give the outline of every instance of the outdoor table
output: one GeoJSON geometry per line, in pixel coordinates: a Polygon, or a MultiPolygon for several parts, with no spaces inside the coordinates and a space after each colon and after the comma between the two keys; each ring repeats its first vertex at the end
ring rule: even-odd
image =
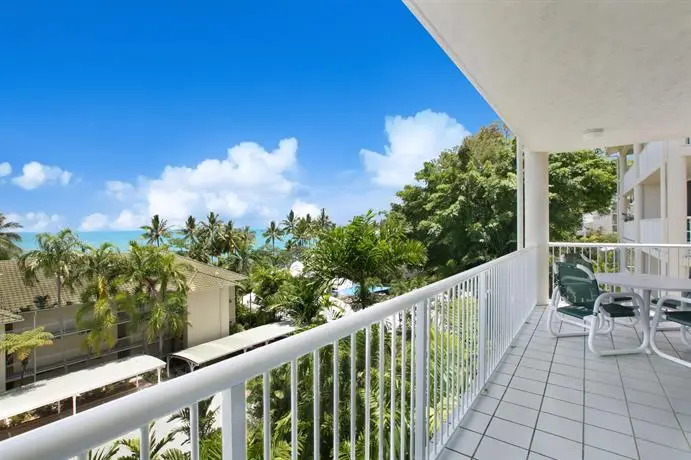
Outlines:
{"type": "Polygon", "coordinates": [[[650,326],[651,322],[650,313],[651,291],[658,291],[672,292],[691,291],[691,279],[665,276],[624,273],[596,273],[595,275],[598,283],[613,286],[619,286],[633,289],[637,289],[642,292],[643,304],[640,313],[640,319],[644,336],[642,345],[637,349],[621,351],[622,353],[641,352],[650,352],[650,326]]]}

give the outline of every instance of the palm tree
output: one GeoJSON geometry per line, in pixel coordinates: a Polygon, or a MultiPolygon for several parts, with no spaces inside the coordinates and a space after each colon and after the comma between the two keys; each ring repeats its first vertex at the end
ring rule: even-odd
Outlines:
{"type": "Polygon", "coordinates": [[[156,244],[156,246],[160,246],[160,244],[170,237],[170,228],[166,219],[161,219],[157,213],[151,218],[151,224],[139,227],[144,231],[142,238],[146,239],[148,244],[156,244]]]}
{"type": "Polygon", "coordinates": [[[284,234],[293,234],[297,220],[297,218],[293,210],[291,210],[286,217],[281,223],[281,229],[284,234]]]}
{"type": "Polygon", "coordinates": [[[279,290],[272,298],[273,303],[271,308],[284,314],[290,318],[292,322],[301,327],[305,327],[316,323],[319,319],[319,313],[328,306],[329,288],[329,283],[319,279],[300,276],[292,278],[283,284],[279,290]]]}
{"type": "Polygon", "coordinates": [[[118,450],[119,452],[118,444],[109,445],[111,446],[95,450],[89,450],[87,460],[114,460],[118,459],[118,450]]]}
{"type": "Polygon", "coordinates": [[[111,348],[116,344],[116,328],[119,321],[119,312],[127,312],[134,320],[136,313],[132,297],[123,287],[122,273],[123,259],[115,246],[110,243],[103,243],[99,248],[89,248],[84,259],[81,274],[83,279],[88,280],[86,286],[81,295],[81,303],[77,311],[76,320],[78,327],[88,329],[84,344],[93,352],[99,354],[103,346],[111,348]]]}
{"type": "Polygon", "coordinates": [[[218,214],[212,211],[207,216],[206,221],[201,223],[200,237],[203,241],[203,243],[207,250],[211,254],[212,260],[215,256],[216,260],[217,260],[221,253],[220,249],[223,232],[223,222],[218,214]]]}
{"type": "Polygon", "coordinates": [[[166,334],[177,336],[181,335],[188,324],[187,315],[187,295],[186,274],[191,268],[187,265],[179,262],[174,254],[160,248],[152,246],[141,246],[132,241],[123,271],[123,279],[135,287],[135,294],[136,302],[145,309],[140,316],[146,327],[145,331],[148,343],[158,339],[159,343],[159,353],[163,355],[163,340],[166,334]]]}
{"type": "Polygon", "coordinates": [[[235,229],[233,221],[229,220],[223,227],[220,233],[219,241],[220,245],[219,252],[227,253],[228,254],[232,254],[236,251],[238,244],[240,233],[235,229]]]}
{"type": "Polygon", "coordinates": [[[254,249],[255,233],[247,226],[237,232],[236,239],[236,245],[235,252],[229,255],[229,267],[234,270],[240,273],[245,274],[249,273],[250,268],[254,258],[254,249]]]}
{"type": "Polygon", "coordinates": [[[196,218],[190,215],[186,220],[184,228],[180,230],[184,242],[190,246],[197,242],[198,238],[198,228],[196,218]]]}
{"type": "Polygon", "coordinates": [[[283,232],[276,223],[275,221],[271,221],[269,226],[262,235],[263,237],[271,242],[272,248],[272,252],[276,252],[276,245],[275,247],[276,240],[280,240],[282,236],[283,232]]]}
{"type": "MultiPolygon", "coordinates": [[[[198,430],[200,440],[208,439],[219,429],[214,427],[217,415],[220,406],[212,410],[211,405],[213,398],[208,398],[198,402],[198,409],[200,417],[198,421],[199,425],[198,430]]],[[[180,410],[168,418],[168,423],[172,422],[179,421],[181,426],[173,430],[172,434],[182,433],[185,439],[182,444],[186,444],[190,442],[190,413],[189,406],[180,410]]]]}
{"type": "Polygon", "coordinates": [[[13,230],[20,229],[22,228],[21,224],[11,221],[2,213],[0,213],[0,260],[8,259],[17,255],[21,254],[22,251],[18,244],[21,240],[21,235],[13,230]]]}
{"type": "Polygon", "coordinates": [[[293,231],[293,239],[298,247],[303,248],[309,245],[311,238],[311,217],[308,221],[309,214],[306,218],[299,219],[296,224],[293,231]]]}
{"type": "MultiPolygon", "coordinates": [[[[173,441],[175,436],[173,432],[170,432],[161,438],[157,438],[154,428],[154,423],[153,422],[149,424],[149,456],[150,460],[164,460],[164,456],[167,451],[163,451],[166,445],[173,441]]],[[[140,460],[140,439],[138,438],[119,439],[115,444],[124,448],[130,452],[130,455],[119,457],[119,460],[140,460]]]]}
{"type": "Polygon", "coordinates": [[[51,333],[45,331],[43,327],[39,327],[34,329],[28,330],[17,334],[13,333],[8,333],[0,337],[0,350],[4,350],[8,356],[12,356],[22,364],[20,379],[20,383],[23,381],[29,358],[36,348],[48,345],[52,345],[54,337],[51,333]]]}
{"type": "Polygon", "coordinates": [[[84,246],[74,233],[69,229],[64,229],[53,235],[43,232],[36,237],[38,249],[27,252],[21,255],[19,259],[19,266],[23,273],[27,283],[31,285],[37,281],[39,273],[48,278],[55,278],[56,285],[57,303],[58,308],[62,306],[62,294],[63,288],[71,289],[77,280],[79,264],[83,257],[84,251],[84,246]]]}
{"type": "Polygon", "coordinates": [[[326,212],[325,208],[322,208],[320,213],[315,222],[315,225],[318,232],[322,232],[328,230],[332,228],[333,224],[330,219],[326,212]]]}
{"type": "Polygon", "coordinates": [[[358,286],[358,294],[361,306],[366,308],[370,303],[369,288],[374,280],[381,282],[393,279],[407,266],[420,266],[426,259],[425,249],[420,242],[408,239],[400,223],[392,219],[385,219],[379,224],[374,213],[370,210],[367,214],[353,218],[348,225],[335,228],[322,234],[315,246],[308,255],[308,267],[324,279],[343,278],[353,280],[358,286]]]}

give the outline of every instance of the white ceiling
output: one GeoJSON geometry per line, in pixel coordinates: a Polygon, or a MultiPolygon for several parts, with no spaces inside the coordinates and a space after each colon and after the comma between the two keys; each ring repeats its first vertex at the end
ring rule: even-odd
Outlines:
{"type": "Polygon", "coordinates": [[[582,148],[625,144],[691,136],[691,1],[581,1],[488,0],[480,1],[456,0],[403,0],[414,14],[499,115],[528,148],[535,151],[564,151],[582,148]],[[583,130],[604,128],[602,136],[596,139],[584,139],[583,130]]]}

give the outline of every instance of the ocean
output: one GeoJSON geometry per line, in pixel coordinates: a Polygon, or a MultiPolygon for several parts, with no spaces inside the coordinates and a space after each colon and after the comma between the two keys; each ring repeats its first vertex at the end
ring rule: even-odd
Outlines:
{"type": "MultiPolygon", "coordinates": [[[[92,246],[98,246],[105,242],[109,242],[115,245],[121,250],[127,250],[130,241],[135,240],[142,242],[144,241],[141,239],[142,231],[138,230],[130,231],[101,231],[77,232],[81,240],[92,246]]],[[[29,250],[36,249],[36,232],[21,232],[22,240],[18,245],[24,250],[29,250]]],[[[261,247],[264,243],[264,238],[262,237],[263,229],[254,229],[256,234],[255,247],[261,247]]]]}

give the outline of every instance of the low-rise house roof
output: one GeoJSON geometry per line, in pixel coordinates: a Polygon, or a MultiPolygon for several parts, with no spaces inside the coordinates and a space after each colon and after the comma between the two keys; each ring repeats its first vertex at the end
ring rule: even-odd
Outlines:
{"type": "MultiPolygon", "coordinates": [[[[38,272],[36,282],[31,284],[26,282],[16,260],[0,261],[0,311],[7,314],[34,309],[37,297],[47,296],[47,304],[45,308],[55,307],[57,302],[57,287],[54,279],[45,277],[38,272]]],[[[187,274],[188,289],[192,292],[210,290],[232,285],[236,285],[246,277],[243,275],[185,257],[176,255],[180,262],[189,266],[191,271],[187,274]]],[[[78,285],[74,290],[62,289],[62,299],[63,305],[79,304],[81,291],[78,285]]]]}

